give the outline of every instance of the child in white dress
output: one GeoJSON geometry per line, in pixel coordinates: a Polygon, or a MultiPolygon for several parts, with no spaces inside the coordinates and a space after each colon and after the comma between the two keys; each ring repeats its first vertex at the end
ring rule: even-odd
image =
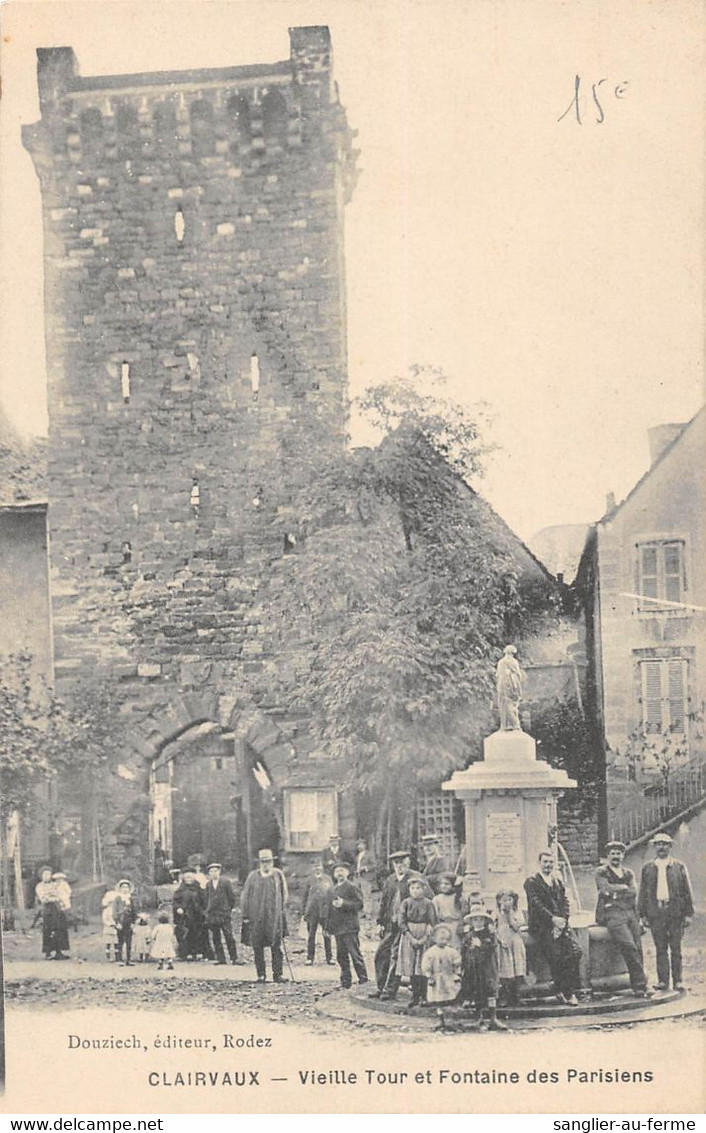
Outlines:
{"type": "Polygon", "coordinates": [[[455,1001],[460,990],[462,961],[460,951],[452,946],[453,928],[444,922],[437,925],[433,933],[431,946],[424,952],[421,962],[422,974],[427,978],[427,1002],[437,1004],[447,1004],[455,1001]]]}
{"type": "Polygon", "coordinates": [[[142,911],[138,913],[138,918],[133,930],[133,938],[132,945],[133,955],[136,955],[140,963],[144,962],[149,958],[152,936],[147,914],[142,911]]]}
{"type": "Polygon", "coordinates": [[[158,916],[158,924],[153,933],[151,952],[152,957],[158,960],[158,970],[163,970],[166,964],[167,970],[173,970],[173,961],[176,955],[176,940],[173,926],[169,922],[169,914],[161,911],[158,916]]]}

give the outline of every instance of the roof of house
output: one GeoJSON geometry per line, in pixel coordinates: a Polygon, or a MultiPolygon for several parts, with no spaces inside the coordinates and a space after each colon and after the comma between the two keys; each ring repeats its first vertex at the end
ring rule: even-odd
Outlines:
{"type": "Polygon", "coordinates": [[[682,442],[685,436],[706,412],[706,404],[697,412],[691,420],[684,424],[680,431],[651,464],[644,474],[636,483],[626,497],[615,507],[605,514],[598,520],[598,524],[610,523],[615,517],[635,496],[657,468],[667,459],[682,442]]]}

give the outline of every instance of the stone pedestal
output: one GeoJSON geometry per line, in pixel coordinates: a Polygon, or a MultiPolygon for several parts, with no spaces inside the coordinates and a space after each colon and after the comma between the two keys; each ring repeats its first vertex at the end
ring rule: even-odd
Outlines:
{"type": "Polygon", "coordinates": [[[554,769],[545,762],[537,759],[535,740],[524,731],[496,731],[484,741],[484,758],[462,771],[457,771],[442,789],[453,791],[465,806],[466,869],[479,872],[483,891],[490,898],[501,888],[509,887],[517,891],[524,902],[523,884],[526,877],[538,870],[538,854],[549,847],[556,855],[556,799],[566,790],[577,786],[563,770],[554,769]]]}

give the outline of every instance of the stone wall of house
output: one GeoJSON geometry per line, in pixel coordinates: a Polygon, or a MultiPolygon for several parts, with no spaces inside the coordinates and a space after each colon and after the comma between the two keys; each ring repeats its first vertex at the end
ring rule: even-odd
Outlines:
{"type": "Polygon", "coordinates": [[[60,688],[97,677],[118,687],[126,706],[126,782],[142,792],[151,744],[135,745],[133,730],[172,710],[175,733],[189,725],[188,695],[208,689],[213,720],[230,719],[237,701],[245,714],[259,700],[259,676],[278,662],[263,627],[260,602],[274,568],[298,531],[291,497],[321,436],[344,442],[347,412],[345,285],[343,266],[343,208],[352,184],[351,134],[333,82],[331,44],[327,27],[291,29],[291,59],[279,63],[205,71],[81,77],[70,47],[38,51],[41,121],[23,132],[41,183],[44,218],[49,419],[48,486],[55,672],[60,688]]]}
{"type": "Polygon", "coordinates": [[[596,802],[591,799],[586,791],[579,788],[576,792],[568,792],[558,803],[558,839],[568,856],[572,867],[598,865],[602,848],[599,843],[598,807],[596,802]]]}

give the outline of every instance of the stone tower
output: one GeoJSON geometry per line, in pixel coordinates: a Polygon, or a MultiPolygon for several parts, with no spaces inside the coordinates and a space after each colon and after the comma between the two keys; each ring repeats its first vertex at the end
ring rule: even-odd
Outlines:
{"type": "MultiPolygon", "coordinates": [[[[37,51],[41,120],[23,132],[41,183],[44,221],[46,334],[49,406],[49,532],[54,665],[58,685],[98,678],[112,684],[124,706],[125,731],[115,739],[124,756],[111,828],[103,836],[144,851],[144,829],[125,836],[125,822],[151,768],[151,834],[172,848],[170,802],[159,802],[160,781],[168,794],[177,760],[162,753],[198,735],[208,737],[210,767],[229,765],[232,810],[247,816],[253,765],[285,782],[284,753],[292,748],[276,706],[257,704],[257,673],[277,662],[259,616],[262,587],[297,532],[290,496],[307,450],[325,437],[344,444],[347,398],[343,209],[353,178],[351,134],[333,82],[330,34],[325,26],[290,29],[291,57],[284,62],[211,70],[83,77],[70,47],[37,51]]],[[[231,836],[251,849],[257,833],[242,828],[231,836]]],[[[228,849],[206,832],[203,852],[228,849]]]]}

